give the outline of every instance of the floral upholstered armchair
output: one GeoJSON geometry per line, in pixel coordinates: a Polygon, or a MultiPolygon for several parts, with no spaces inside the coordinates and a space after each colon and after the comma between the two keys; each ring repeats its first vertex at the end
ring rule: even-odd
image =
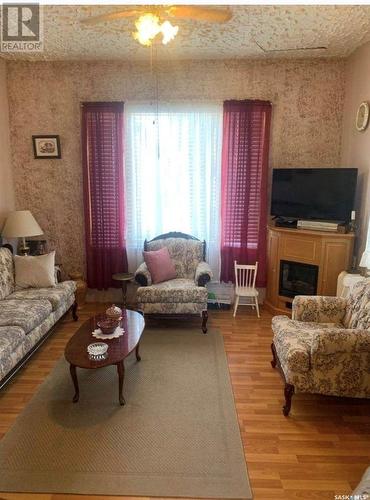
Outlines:
{"type": "Polygon", "coordinates": [[[202,329],[205,334],[207,330],[206,324],[208,319],[207,308],[207,300],[208,294],[206,285],[212,277],[211,267],[205,262],[205,243],[192,236],[181,233],[174,232],[161,235],[149,241],[144,242],[144,251],[152,251],[167,247],[176,271],[176,278],[156,284],[152,284],[152,279],[146,264],[142,262],[135,274],[135,280],[140,285],[137,292],[138,309],[146,315],[197,315],[202,317],[202,329]]]}
{"type": "Polygon", "coordinates": [[[301,392],[361,398],[370,398],[370,279],[364,279],[355,286],[348,298],[313,296],[296,296],[293,302],[293,319],[283,316],[275,316],[272,321],[273,336],[272,350],[273,354],[272,367],[280,367],[285,383],[285,404],[283,408],[284,415],[288,416],[291,406],[291,398],[294,392],[301,392]]]}

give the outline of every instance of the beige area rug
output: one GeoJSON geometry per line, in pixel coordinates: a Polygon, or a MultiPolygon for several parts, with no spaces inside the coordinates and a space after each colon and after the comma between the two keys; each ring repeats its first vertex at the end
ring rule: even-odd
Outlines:
{"type": "Polygon", "coordinates": [[[141,346],[142,362],[136,363],[134,355],[126,360],[126,376],[124,386],[125,406],[119,407],[116,368],[112,366],[96,370],[78,370],[80,386],[80,402],[72,404],[73,389],[68,366],[63,357],[0,443],[0,492],[23,492],[207,498],[207,497],[252,499],[222,337],[219,332],[210,330],[206,336],[196,329],[145,329],[141,346]]]}

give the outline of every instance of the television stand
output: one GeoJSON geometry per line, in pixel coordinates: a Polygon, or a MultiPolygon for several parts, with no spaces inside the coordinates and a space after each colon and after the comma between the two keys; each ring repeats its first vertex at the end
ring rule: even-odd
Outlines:
{"type": "Polygon", "coordinates": [[[297,219],[293,218],[281,217],[277,217],[275,221],[275,226],[278,227],[288,228],[295,229],[297,228],[297,219]]]}
{"type": "Polygon", "coordinates": [[[355,236],[353,232],[345,234],[326,231],[316,231],[301,229],[289,229],[269,225],[268,230],[267,267],[267,282],[265,308],[274,314],[286,314],[291,315],[292,311],[290,304],[293,300],[293,295],[307,294],[336,296],[338,275],[351,266],[353,247],[355,236]]]}

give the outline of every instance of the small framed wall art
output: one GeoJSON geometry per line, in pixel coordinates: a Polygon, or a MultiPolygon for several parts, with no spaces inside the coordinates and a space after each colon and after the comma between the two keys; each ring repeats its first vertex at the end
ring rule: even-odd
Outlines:
{"type": "Polygon", "coordinates": [[[61,152],[59,135],[33,135],[32,137],[34,153],[34,159],[61,159],[61,152]]]}

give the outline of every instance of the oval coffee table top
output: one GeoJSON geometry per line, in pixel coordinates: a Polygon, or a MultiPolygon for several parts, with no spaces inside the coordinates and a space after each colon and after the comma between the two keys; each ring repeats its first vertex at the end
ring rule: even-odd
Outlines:
{"type": "Polygon", "coordinates": [[[84,323],[71,338],[67,344],[65,350],[65,358],[71,364],[81,368],[94,369],[117,363],[126,358],[135,348],[139,342],[144,329],[145,323],[143,316],[139,313],[134,311],[124,309],[121,325],[124,330],[124,334],[117,338],[111,339],[97,339],[91,335],[96,328],[98,328],[96,323],[105,315],[98,315],[91,318],[84,323]],[[108,346],[107,358],[97,361],[90,359],[87,350],[87,346],[95,342],[105,342],[108,346]]]}

